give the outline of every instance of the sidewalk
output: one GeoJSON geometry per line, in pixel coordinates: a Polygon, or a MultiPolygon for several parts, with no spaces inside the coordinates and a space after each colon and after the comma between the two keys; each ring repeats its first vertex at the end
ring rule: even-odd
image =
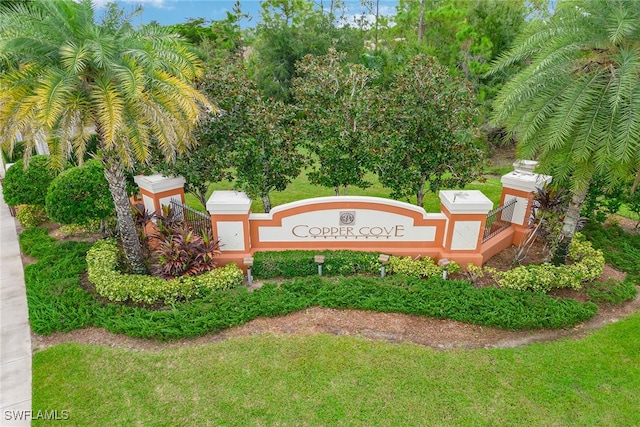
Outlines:
{"type": "Polygon", "coordinates": [[[31,383],[32,369],[32,358],[30,330],[23,268],[14,220],[0,193],[0,426],[30,426],[30,413],[32,405],[31,383]]]}

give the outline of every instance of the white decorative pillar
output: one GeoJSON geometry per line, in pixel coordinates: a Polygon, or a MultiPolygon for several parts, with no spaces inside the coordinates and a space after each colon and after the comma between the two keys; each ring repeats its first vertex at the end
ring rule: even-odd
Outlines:
{"type": "Polygon", "coordinates": [[[481,245],[487,214],[493,207],[493,203],[481,192],[477,190],[442,190],[439,194],[441,202],[441,209],[447,218],[447,223],[443,245],[443,257],[447,257],[452,259],[464,266],[468,263],[482,265],[481,245]]]}
{"type": "Polygon", "coordinates": [[[251,211],[251,200],[244,192],[232,191],[214,191],[208,200],[206,206],[211,218],[214,235],[220,242],[220,249],[223,254],[244,254],[250,252],[249,215],[251,211]]]}
{"type": "MultiPolygon", "coordinates": [[[[515,231],[513,240],[513,244],[518,245],[529,232],[528,225],[533,205],[533,194],[537,188],[541,188],[552,181],[552,177],[548,175],[537,174],[533,172],[538,162],[530,160],[519,160],[514,163],[514,171],[502,176],[501,181],[503,186],[501,198],[501,205],[508,203],[512,200],[516,200],[510,222],[514,225],[515,231]]],[[[509,219],[502,217],[503,221],[509,219]]]]}
{"type": "Polygon", "coordinates": [[[139,186],[144,205],[147,210],[153,212],[158,211],[162,206],[169,205],[172,200],[182,204],[185,202],[184,189],[185,180],[182,176],[176,177],[166,177],[160,174],[155,174],[148,176],[139,175],[134,177],[135,183],[139,186]]]}

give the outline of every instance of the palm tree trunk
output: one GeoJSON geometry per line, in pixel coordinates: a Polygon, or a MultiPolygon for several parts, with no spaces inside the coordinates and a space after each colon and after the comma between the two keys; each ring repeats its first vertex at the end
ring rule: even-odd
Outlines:
{"type": "Polygon", "coordinates": [[[583,189],[575,190],[573,192],[572,198],[564,218],[561,234],[561,240],[553,256],[552,263],[556,265],[565,264],[569,250],[569,246],[576,230],[579,221],[581,217],[581,209],[585,199],[589,186],[588,182],[583,189]]]}
{"type": "Polygon", "coordinates": [[[105,154],[102,159],[104,165],[105,177],[108,182],[111,194],[114,202],[116,213],[118,229],[126,257],[134,273],[139,274],[147,274],[148,272],[144,259],[141,245],[137,233],[131,212],[131,208],[126,189],[126,181],[122,164],[115,155],[109,154],[105,154]]]}

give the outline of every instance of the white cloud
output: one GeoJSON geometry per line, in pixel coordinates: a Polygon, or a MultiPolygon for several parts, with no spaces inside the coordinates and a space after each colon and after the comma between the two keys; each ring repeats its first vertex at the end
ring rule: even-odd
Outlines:
{"type": "MultiPolygon", "coordinates": [[[[122,5],[122,4],[131,5],[135,5],[139,4],[144,7],[149,6],[160,8],[171,8],[166,4],[166,0],[117,0],[116,2],[122,5]]],[[[92,2],[96,8],[103,8],[107,3],[115,1],[113,0],[92,0],[92,2]]]]}

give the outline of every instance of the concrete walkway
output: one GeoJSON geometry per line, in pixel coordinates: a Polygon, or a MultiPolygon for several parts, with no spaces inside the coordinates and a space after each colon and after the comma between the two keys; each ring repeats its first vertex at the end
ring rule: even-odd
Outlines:
{"type": "Polygon", "coordinates": [[[32,403],[31,385],[32,381],[32,354],[27,302],[23,268],[14,219],[10,214],[9,210],[0,193],[0,426],[30,426],[32,403]]]}

